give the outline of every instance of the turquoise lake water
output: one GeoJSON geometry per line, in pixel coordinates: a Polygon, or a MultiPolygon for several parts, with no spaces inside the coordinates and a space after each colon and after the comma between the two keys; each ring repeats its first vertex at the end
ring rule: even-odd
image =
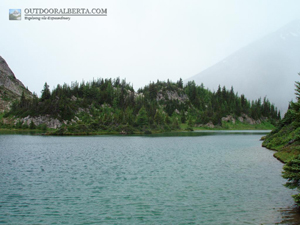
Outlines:
{"type": "Polygon", "coordinates": [[[0,135],[0,223],[7,224],[240,224],[274,224],[282,220],[282,209],[293,206],[292,191],[284,187],[285,180],[281,176],[282,164],[273,157],[274,152],[261,147],[261,133],[227,132],[199,132],[194,136],[107,136],[61,137],[21,135],[0,135]]]}

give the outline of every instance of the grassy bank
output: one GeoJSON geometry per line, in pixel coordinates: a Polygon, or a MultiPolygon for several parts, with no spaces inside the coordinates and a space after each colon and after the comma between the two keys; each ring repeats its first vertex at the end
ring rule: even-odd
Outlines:
{"type": "Polygon", "coordinates": [[[295,157],[296,156],[300,154],[300,139],[299,141],[300,128],[295,128],[294,124],[290,124],[286,126],[285,126],[280,129],[276,129],[272,131],[269,135],[267,135],[262,145],[264,147],[277,151],[274,155],[276,158],[285,163],[289,161],[295,157]]]}
{"type": "MultiPolygon", "coordinates": [[[[222,122],[222,125],[220,126],[209,127],[207,126],[195,126],[191,128],[194,130],[271,130],[275,128],[275,126],[269,122],[263,122],[260,124],[253,124],[243,123],[239,121],[234,122],[236,123],[228,122],[222,122]]],[[[186,130],[189,126],[185,123],[186,124],[180,124],[180,129],[182,130],[186,130]]]]}
{"type": "Polygon", "coordinates": [[[263,122],[259,124],[251,124],[243,123],[239,121],[237,121],[233,124],[232,122],[224,122],[222,123],[222,127],[223,129],[236,130],[272,130],[276,127],[274,125],[269,122],[263,122]]]}

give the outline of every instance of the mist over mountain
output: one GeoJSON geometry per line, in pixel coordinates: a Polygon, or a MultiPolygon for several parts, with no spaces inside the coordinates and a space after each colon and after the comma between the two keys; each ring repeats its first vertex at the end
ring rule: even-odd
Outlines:
{"type": "Polygon", "coordinates": [[[264,98],[265,96],[278,107],[282,114],[286,112],[289,101],[294,100],[294,82],[300,79],[298,75],[300,71],[300,19],[290,23],[278,30],[262,38],[239,50],[218,63],[184,81],[195,80],[196,84],[203,84],[208,88],[216,91],[219,84],[229,89],[232,85],[239,94],[244,94],[250,99],[256,99],[260,97],[264,98]]]}

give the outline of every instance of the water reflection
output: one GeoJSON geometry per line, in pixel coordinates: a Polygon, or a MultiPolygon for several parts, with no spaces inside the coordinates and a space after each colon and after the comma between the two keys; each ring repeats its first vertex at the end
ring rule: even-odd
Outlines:
{"type": "Polygon", "coordinates": [[[42,135],[43,133],[44,132],[33,130],[24,130],[26,131],[20,130],[0,130],[0,135],[5,135],[16,134],[21,135],[19,134],[26,135],[42,135]]]}
{"type": "Polygon", "coordinates": [[[281,213],[282,217],[282,221],[279,223],[277,224],[295,225],[299,225],[300,219],[300,209],[299,207],[295,205],[296,206],[285,208],[280,209],[279,212],[281,213]]]}
{"type": "Polygon", "coordinates": [[[176,136],[180,137],[189,136],[187,137],[196,136],[200,136],[219,135],[231,135],[235,134],[244,135],[254,135],[252,134],[261,135],[266,135],[272,131],[269,130],[195,130],[197,131],[193,131],[173,132],[163,133],[155,134],[151,134],[145,135],[143,136],[158,137],[176,137],[176,136]]]}

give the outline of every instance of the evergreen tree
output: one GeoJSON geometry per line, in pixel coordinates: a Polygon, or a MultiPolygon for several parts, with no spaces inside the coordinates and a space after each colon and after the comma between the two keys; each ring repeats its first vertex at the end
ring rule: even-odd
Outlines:
{"type": "MultiPolygon", "coordinates": [[[[283,168],[283,178],[284,178],[288,180],[285,186],[291,189],[296,189],[300,190],[300,156],[299,154],[296,158],[288,162],[283,168]]],[[[296,204],[300,206],[300,194],[295,194],[297,195],[293,195],[294,201],[295,199],[296,204]]]]}
{"type": "Polygon", "coordinates": [[[194,124],[191,116],[190,116],[188,120],[188,125],[189,127],[193,127],[194,124]]]}
{"type": "Polygon", "coordinates": [[[31,129],[35,129],[36,127],[33,121],[31,119],[31,122],[29,128],[31,129]]]}
{"type": "Polygon", "coordinates": [[[146,107],[143,107],[139,110],[137,118],[137,122],[138,126],[144,126],[148,125],[148,119],[147,114],[145,108],[146,107]]]}
{"type": "Polygon", "coordinates": [[[175,116],[172,120],[172,125],[173,129],[179,129],[179,125],[178,120],[175,116]]]}
{"type": "Polygon", "coordinates": [[[156,99],[157,95],[157,93],[156,88],[154,83],[150,83],[149,86],[149,95],[150,101],[154,101],[156,99]]]}
{"type": "Polygon", "coordinates": [[[44,85],[44,87],[42,91],[41,101],[47,100],[50,99],[51,95],[50,91],[49,86],[47,83],[47,81],[44,85]]]}
{"type": "Polygon", "coordinates": [[[20,100],[20,104],[19,104],[21,108],[27,107],[26,106],[26,100],[25,95],[23,90],[22,93],[20,100]]]}
{"type": "Polygon", "coordinates": [[[178,82],[177,83],[177,84],[179,88],[183,88],[183,82],[181,77],[178,82]]]}
{"type": "MultiPolygon", "coordinates": [[[[296,91],[295,94],[298,101],[299,103],[300,97],[300,82],[298,81],[296,81],[295,84],[296,89],[294,90],[296,91]]],[[[300,73],[297,74],[300,76],[300,73]]]]}
{"type": "Polygon", "coordinates": [[[185,111],[181,111],[181,123],[185,123],[186,121],[185,111]]]}
{"type": "Polygon", "coordinates": [[[162,125],[163,123],[163,119],[161,113],[160,114],[159,110],[157,110],[154,117],[154,122],[158,125],[162,125]]]}
{"type": "Polygon", "coordinates": [[[169,124],[167,125],[171,124],[171,121],[169,116],[167,115],[169,114],[166,114],[165,119],[165,124],[169,124]]]}
{"type": "MultiPolygon", "coordinates": [[[[296,90],[295,88],[296,93],[295,91],[297,101],[295,102],[291,102],[291,109],[292,109],[295,116],[294,117],[295,120],[298,126],[300,125],[300,82],[298,81],[296,81],[295,84],[296,90]]],[[[300,75],[300,73],[297,74],[300,75]]]]}

